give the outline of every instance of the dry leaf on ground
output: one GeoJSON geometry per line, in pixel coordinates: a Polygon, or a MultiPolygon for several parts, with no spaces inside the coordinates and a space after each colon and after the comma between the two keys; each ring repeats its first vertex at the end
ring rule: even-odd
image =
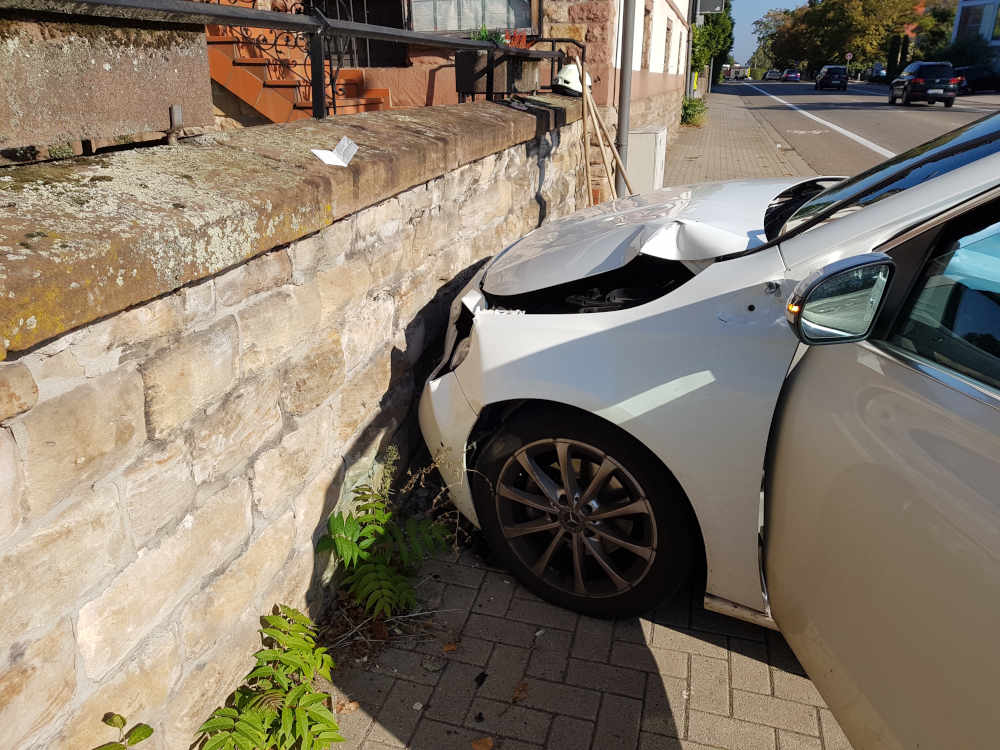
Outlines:
{"type": "Polygon", "coordinates": [[[443,645],[442,651],[446,653],[449,653],[457,651],[458,647],[456,643],[451,642],[443,645]]]}
{"type": "Polygon", "coordinates": [[[512,701],[516,703],[526,697],[527,693],[527,682],[520,682],[516,687],[513,693],[512,697],[512,701]]]}
{"type": "Polygon", "coordinates": [[[484,737],[473,741],[471,743],[473,750],[491,750],[494,746],[494,740],[489,737],[484,737]]]}
{"type": "Polygon", "coordinates": [[[359,709],[359,705],[358,701],[338,701],[335,708],[335,713],[340,714],[346,714],[355,712],[359,709]]]}

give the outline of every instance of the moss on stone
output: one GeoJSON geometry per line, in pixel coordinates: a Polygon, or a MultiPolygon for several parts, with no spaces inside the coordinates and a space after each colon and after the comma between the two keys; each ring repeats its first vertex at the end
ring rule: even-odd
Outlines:
{"type": "Polygon", "coordinates": [[[70,158],[75,155],[74,149],[69,142],[58,144],[47,147],[49,158],[56,159],[70,158]]]}

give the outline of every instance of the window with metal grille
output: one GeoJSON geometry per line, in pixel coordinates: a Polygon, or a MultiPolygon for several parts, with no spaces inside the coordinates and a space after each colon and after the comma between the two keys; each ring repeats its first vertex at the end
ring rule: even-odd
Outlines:
{"type": "Polygon", "coordinates": [[[489,29],[514,29],[529,30],[533,29],[532,6],[531,0],[412,0],[412,22],[414,31],[470,31],[478,29],[485,25],[489,29]]]}

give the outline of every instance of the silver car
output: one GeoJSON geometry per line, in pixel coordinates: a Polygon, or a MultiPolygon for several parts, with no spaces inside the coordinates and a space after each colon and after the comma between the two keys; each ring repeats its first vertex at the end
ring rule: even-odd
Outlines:
{"type": "Polygon", "coordinates": [[[781,630],[857,748],[982,748],[998,746],[993,691],[1000,682],[1000,295],[1000,114],[960,128],[852,178],[744,182],[673,188],[585,210],[531,233],[489,262],[454,303],[443,358],[426,385],[420,404],[420,427],[460,510],[482,529],[501,560],[534,592],[555,603],[602,617],[639,613],[679,590],[700,568],[706,572],[705,607],[781,630]]]}

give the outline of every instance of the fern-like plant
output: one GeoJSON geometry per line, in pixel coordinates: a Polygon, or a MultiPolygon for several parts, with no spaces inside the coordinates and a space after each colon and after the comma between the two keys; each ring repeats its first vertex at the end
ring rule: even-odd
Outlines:
{"type": "Polygon", "coordinates": [[[244,683],[229,696],[224,707],[217,709],[199,729],[198,747],[202,750],[323,750],[335,742],[343,741],[333,714],[329,709],[330,694],[315,689],[313,682],[318,675],[330,680],[333,661],[325,648],[316,646],[316,627],[306,615],[292,608],[281,605],[275,607],[273,614],[262,617],[260,631],[263,648],[256,652],[256,666],[244,679],[244,683]]]}
{"type": "Polygon", "coordinates": [[[390,446],[379,482],[362,483],[353,488],[354,510],[349,513],[338,512],[330,515],[327,522],[327,533],[318,540],[317,552],[330,550],[341,562],[346,572],[343,581],[350,596],[374,616],[390,617],[416,605],[416,594],[407,572],[429,556],[447,547],[447,531],[441,526],[428,519],[409,518],[404,521],[397,519],[391,504],[391,483],[399,453],[390,446]]]}

